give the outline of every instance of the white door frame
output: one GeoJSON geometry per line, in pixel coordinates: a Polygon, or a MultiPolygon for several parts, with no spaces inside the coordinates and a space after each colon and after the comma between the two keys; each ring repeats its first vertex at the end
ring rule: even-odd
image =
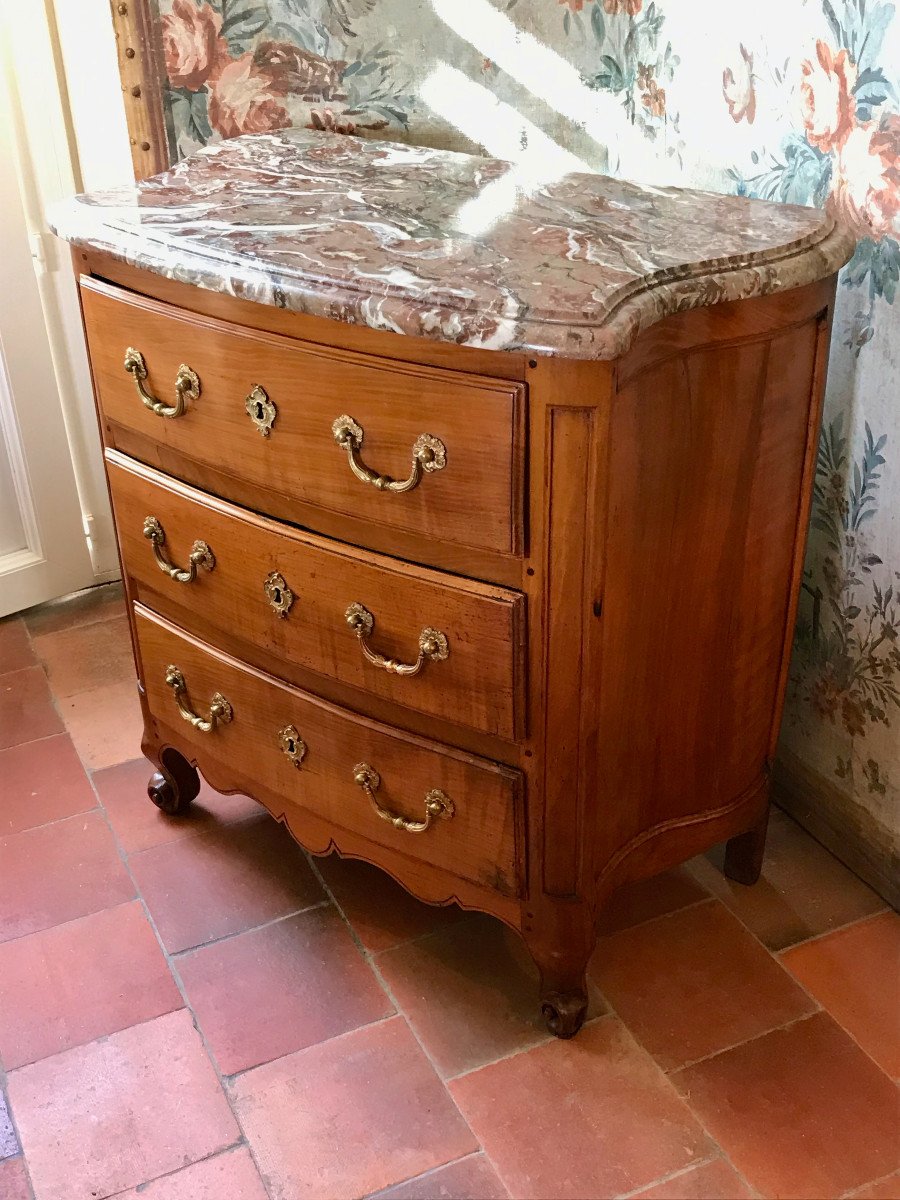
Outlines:
{"type": "Polygon", "coordinates": [[[80,9],[82,20],[64,31],[69,40],[61,45],[52,0],[0,0],[0,116],[3,170],[0,182],[0,376],[0,432],[9,446],[15,490],[28,545],[17,557],[0,559],[0,615],[76,589],[117,577],[119,571],[77,296],[68,248],[49,233],[43,212],[50,203],[83,189],[76,142],[88,155],[93,187],[132,178],[124,113],[120,114],[121,146],[110,114],[119,86],[114,41],[106,0],[91,0],[90,7],[80,9]],[[97,102],[108,115],[104,121],[91,120],[91,88],[83,79],[92,70],[98,83],[97,102]],[[79,101],[74,114],[63,66],[64,51],[69,51],[79,101]],[[84,36],[84,44],[72,43],[72,27],[84,36]],[[92,54],[82,53],[90,40],[92,54]]]}

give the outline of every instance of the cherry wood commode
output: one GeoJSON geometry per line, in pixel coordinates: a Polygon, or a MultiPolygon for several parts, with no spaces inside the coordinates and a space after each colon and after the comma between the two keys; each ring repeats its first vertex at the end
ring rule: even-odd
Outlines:
{"type": "Polygon", "coordinates": [[[418,344],[421,371],[391,358],[397,338],[372,332],[351,350],[332,323],[273,312],[272,332],[258,328],[270,311],[165,281],[83,252],[76,259],[132,620],[146,726],[144,751],[158,769],[149,793],[166,812],[182,811],[198,791],[197,768],[216,789],[254,795],[313,853],[338,852],[375,862],[423,900],[490,912],[521,932],[541,972],[541,998],[550,1030],[564,1037],[578,1031],[586,1005],[584,974],[600,909],[616,886],[651,875],[727,839],[726,872],[746,884],[758,877],[764,844],[770,763],[778,730],[807,518],[834,283],[673,316],[655,326],[611,364],[503,355],[504,378],[480,376],[482,354],[462,348],[436,362],[429,342],[418,344]],[[355,476],[331,426],[347,407],[365,431],[359,461],[404,480],[411,472],[411,447],[422,432],[442,439],[448,464],[404,495],[377,488],[355,476]],[[200,393],[177,419],[146,408],[124,363],[127,349],[138,348],[148,368],[144,390],[173,404],[182,361],[200,378],[200,393]],[[260,386],[278,414],[264,435],[244,401],[260,386]],[[445,658],[420,649],[429,628],[446,638],[445,658]],[[372,617],[368,632],[346,619],[353,604],[372,617]],[[351,386],[331,375],[331,364],[355,377],[351,386]],[[218,693],[229,709],[210,716],[218,693]],[[369,372],[385,391],[365,390],[369,372]]]}
{"type": "MultiPolygon", "coordinates": [[[[507,346],[490,321],[474,332],[420,305],[421,335],[403,325],[407,310],[350,310],[349,289],[334,308],[301,312],[243,285],[195,279],[182,265],[134,267],[102,241],[70,232],[122,559],[145,724],[143,751],[155,766],[149,795],[168,814],[183,812],[198,792],[198,770],[216,790],[254,796],[313,854],[339,853],[375,863],[422,900],[489,912],[520,933],[540,970],[540,999],[549,1029],[564,1038],[578,1031],[586,1009],[585,971],[602,907],[617,887],[654,875],[725,840],[727,875],[746,884],[758,878],[807,526],[837,269],[850,249],[821,215],[787,209],[793,222],[822,223],[821,248],[809,232],[781,252],[799,270],[721,260],[665,282],[665,305],[649,272],[641,285],[596,318],[591,344],[531,346],[523,324],[507,346]]],[[[544,315],[546,338],[563,336],[544,315]]]]}

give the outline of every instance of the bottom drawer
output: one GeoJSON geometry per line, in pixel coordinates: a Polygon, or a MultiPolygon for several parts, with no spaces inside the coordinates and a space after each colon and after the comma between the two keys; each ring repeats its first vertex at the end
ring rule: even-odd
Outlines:
{"type": "Polygon", "coordinates": [[[148,702],[157,724],[172,732],[173,746],[202,763],[213,760],[239,777],[255,779],[260,787],[342,829],[349,830],[373,842],[373,861],[380,845],[511,897],[521,895],[521,860],[522,776],[515,770],[390,728],[337,707],[284,684],[199,641],[136,604],[135,623],[148,702]]]}

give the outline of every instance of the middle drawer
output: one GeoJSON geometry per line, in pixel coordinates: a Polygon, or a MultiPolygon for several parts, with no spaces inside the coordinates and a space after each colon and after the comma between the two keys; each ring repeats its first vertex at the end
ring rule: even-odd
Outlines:
{"type": "Polygon", "coordinates": [[[454,722],[512,741],[524,737],[525,598],[512,590],[441,573],[323,538],[242,509],[161,474],[113,450],[108,450],[109,478],[125,569],[137,598],[152,608],[184,621],[184,610],[202,615],[204,625],[305,668],[423,713],[453,718],[454,722]]]}

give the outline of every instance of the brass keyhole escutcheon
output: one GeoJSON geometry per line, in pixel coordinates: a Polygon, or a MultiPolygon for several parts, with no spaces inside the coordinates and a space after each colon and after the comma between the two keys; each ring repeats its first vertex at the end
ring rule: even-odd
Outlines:
{"type": "Polygon", "coordinates": [[[264,439],[268,437],[277,416],[277,408],[260,385],[255,385],[245,400],[245,410],[256,428],[264,439]]]}
{"type": "Polygon", "coordinates": [[[299,768],[307,752],[307,746],[296,727],[293,725],[289,725],[278,732],[278,743],[283,753],[299,768]]]}
{"type": "Polygon", "coordinates": [[[271,572],[264,581],[264,591],[271,608],[281,617],[286,617],[294,601],[294,596],[285,579],[279,572],[271,572]]]}

